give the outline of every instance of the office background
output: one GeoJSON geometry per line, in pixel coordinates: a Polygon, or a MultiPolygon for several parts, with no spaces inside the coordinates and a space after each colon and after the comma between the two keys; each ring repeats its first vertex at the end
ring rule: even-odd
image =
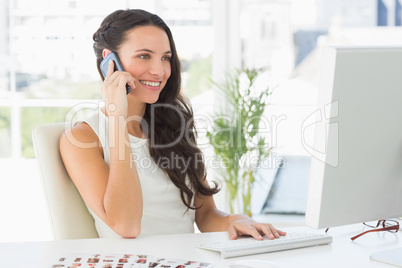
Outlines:
{"type": "MultiPolygon", "coordinates": [[[[264,67],[270,69],[270,81],[276,86],[266,113],[267,118],[283,115],[287,118],[279,123],[271,143],[278,155],[306,156],[306,152],[300,142],[301,125],[303,120],[314,111],[318,84],[321,49],[328,44],[351,45],[402,45],[402,9],[400,0],[278,0],[274,1],[264,0],[122,0],[109,1],[77,0],[0,0],[0,211],[2,218],[0,225],[0,241],[17,241],[44,240],[50,237],[46,210],[37,165],[34,156],[31,137],[32,128],[37,124],[64,121],[70,107],[100,99],[100,80],[95,65],[95,59],[92,49],[92,35],[106,15],[117,9],[140,8],[159,14],[172,29],[183,68],[183,91],[191,99],[196,115],[211,111],[216,104],[210,102],[213,93],[207,77],[219,80],[227,69],[264,67]]],[[[221,195],[217,197],[218,207],[226,209],[221,195]]]]}

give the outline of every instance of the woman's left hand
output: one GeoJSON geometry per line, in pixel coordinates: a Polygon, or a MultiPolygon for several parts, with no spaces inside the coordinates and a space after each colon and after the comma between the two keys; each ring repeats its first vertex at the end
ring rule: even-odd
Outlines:
{"type": "Polygon", "coordinates": [[[286,235],[286,232],[281,231],[276,229],[273,225],[266,223],[259,223],[255,221],[248,216],[239,214],[235,214],[230,216],[232,219],[228,230],[229,236],[231,240],[237,239],[239,236],[246,235],[254,236],[253,237],[258,240],[263,240],[263,236],[266,235],[270,240],[286,235]]]}

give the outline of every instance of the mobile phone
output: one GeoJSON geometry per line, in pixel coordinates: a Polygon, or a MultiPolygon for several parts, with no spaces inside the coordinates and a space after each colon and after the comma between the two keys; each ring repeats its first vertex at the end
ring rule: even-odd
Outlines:
{"type": "MultiPolygon", "coordinates": [[[[118,57],[117,53],[113,52],[110,53],[110,54],[105,57],[102,61],[100,65],[100,68],[104,77],[106,77],[108,69],[109,64],[109,60],[113,60],[114,62],[114,71],[124,71],[123,67],[118,57]]],[[[127,94],[131,91],[131,87],[127,84],[126,85],[126,94],[127,94]]]]}

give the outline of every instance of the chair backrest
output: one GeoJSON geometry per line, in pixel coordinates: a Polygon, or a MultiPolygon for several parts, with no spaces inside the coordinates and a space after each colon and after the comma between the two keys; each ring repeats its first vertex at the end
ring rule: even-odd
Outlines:
{"type": "Polygon", "coordinates": [[[68,174],[62,161],[59,149],[59,139],[65,129],[65,123],[55,123],[37,126],[33,131],[33,141],[36,157],[38,161],[44,189],[45,198],[48,206],[51,224],[53,230],[55,240],[93,238],[98,237],[93,218],[90,214],[82,198],[68,174]]]}

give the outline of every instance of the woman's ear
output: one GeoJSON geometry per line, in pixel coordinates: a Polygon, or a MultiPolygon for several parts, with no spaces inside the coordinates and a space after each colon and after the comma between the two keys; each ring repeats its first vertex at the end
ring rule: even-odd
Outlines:
{"type": "Polygon", "coordinates": [[[104,58],[109,55],[112,51],[108,49],[104,48],[106,49],[103,49],[102,54],[103,58],[104,58]]]}

